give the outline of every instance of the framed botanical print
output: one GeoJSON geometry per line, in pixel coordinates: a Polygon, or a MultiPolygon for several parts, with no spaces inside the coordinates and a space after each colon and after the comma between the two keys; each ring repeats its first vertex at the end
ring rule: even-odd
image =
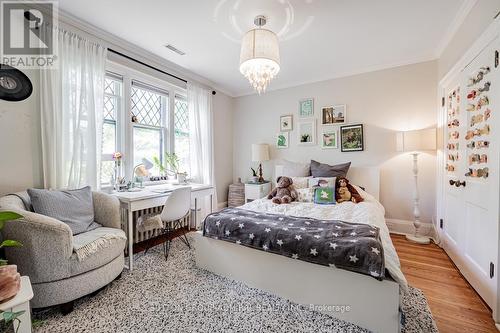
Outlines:
{"type": "Polygon", "coordinates": [[[302,118],[309,118],[314,116],[314,102],[313,98],[307,98],[299,101],[299,117],[302,118]]]}
{"type": "Polygon", "coordinates": [[[280,130],[281,132],[285,132],[293,130],[293,116],[291,115],[282,115],[280,118],[280,130]]]}
{"type": "Polygon", "coordinates": [[[346,122],[346,105],[338,105],[334,106],[330,106],[324,107],[322,109],[322,123],[323,125],[334,124],[345,124],[346,122]]]}
{"type": "Polygon", "coordinates": [[[338,138],[337,134],[338,132],[336,127],[330,126],[324,126],[322,127],[321,138],[321,148],[326,149],[334,149],[338,148],[338,138]]]}
{"type": "Polygon", "coordinates": [[[277,134],[276,141],[276,145],[278,149],[285,149],[289,147],[289,132],[281,132],[277,134]]]}
{"type": "Polygon", "coordinates": [[[303,121],[298,123],[298,137],[299,145],[314,145],[316,142],[316,123],[315,119],[313,119],[309,121],[303,121]]]}
{"type": "Polygon", "coordinates": [[[342,126],[340,127],[341,145],[341,151],[344,152],[359,151],[363,151],[364,149],[363,127],[362,123],[357,125],[342,126]]]}

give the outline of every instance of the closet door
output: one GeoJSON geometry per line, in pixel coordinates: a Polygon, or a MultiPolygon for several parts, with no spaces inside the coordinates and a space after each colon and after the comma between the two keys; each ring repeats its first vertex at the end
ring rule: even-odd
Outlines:
{"type": "Polygon", "coordinates": [[[491,308],[496,309],[497,279],[496,280],[497,268],[499,220],[499,141],[500,83],[497,57],[498,41],[494,40],[457,76],[460,89],[458,114],[453,115],[453,104],[448,105],[447,110],[449,114],[447,149],[448,175],[445,179],[445,217],[443,237],[443,246],[462,273],[491,308]]]}

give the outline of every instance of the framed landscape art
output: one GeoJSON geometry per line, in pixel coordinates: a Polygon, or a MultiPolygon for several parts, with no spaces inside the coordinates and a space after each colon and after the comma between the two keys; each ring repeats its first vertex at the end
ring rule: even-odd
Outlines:
{"type": "Polygon", "coordinates": [[[363,151],[364,149],[363,127],[362,123],[357,125],[342,126],[340,127],[341,145],[341,152],[363,151]]]}
{"type": "Polygon", "coordinates": [[[322,123],[323,125],[334,124],[345,124],[346,122],[346,105],[338,105],[334,106],[330,106],[324,107],[322,109],[322,123]]]}

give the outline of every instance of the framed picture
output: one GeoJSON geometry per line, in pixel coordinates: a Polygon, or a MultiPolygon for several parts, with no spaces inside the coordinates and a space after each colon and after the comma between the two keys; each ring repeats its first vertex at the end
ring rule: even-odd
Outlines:
{"type": "Polygon", "coordinates": [[[322,109],[322,123],[323,125],[332,124],[345,124],[346,122],[346,105],[338,105],[334,106],[330,106],[324,107],[322,109]]]}
{"type": "Polygon", "coordinates": [[[298,139],[299,145],[314,145],[316,141],[316,124],[315,119],[313,119],[309,121],[303,121],[298,123],[298,139]]]}
{"type": "Polygon", "coordinates": [[[289,132],[281,132],[277,134],[276,141],[276,145],[278,149],[285,149],[289,147],[289,132]]]}
{"type": "Polygon", "coordinates": [[[359,151],[363,151],[364,149],[363,127],[362,123],[357,125],[342,126],[340,127],[341,145],[341,152],[359,151]]]}
{"type": "Polygon", "coordinates": [[[326,149],[334,149],[338,148],[338,143],[337,128],[332,126],[323,126],[321,136],[321,148],[326,149]]]}
{"type": "Polygon", "coordinates": [[[299,101],[299,117],[302,118],[306,118],[313,117],[314,115],[314,102],[313,98],[307,98],[299,101]]]}
{"type": "Polygon", "coordinates": [[[293,130],[293,116],[291,115],[284,115],[280,117],[280,130],[281,132],[285,132],[293,130]]]}

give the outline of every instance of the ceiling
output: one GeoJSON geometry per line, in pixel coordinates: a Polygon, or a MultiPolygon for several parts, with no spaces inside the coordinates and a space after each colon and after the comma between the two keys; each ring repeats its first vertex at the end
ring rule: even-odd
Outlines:
{"type": "Polygon", "coordinates": [[[270,19],[265,27],[278,33],[280,41],[281,71],[271,83],[269,89],[275,89],[402,65],[436,59],[443,46],[449,40],[464,14],[471,6],[471,0],[356,0],[126,0],[59,0],[60,9],[89,23],[183,67],[209,80],[234,97],[253,93],[247,81],[239,72],[239,41],[244,33],[253,27],[253,18],[262,13],[270,19]],[[183,57],[165,48],[165,44],[171,44],[186,53],[183,57]]]}

